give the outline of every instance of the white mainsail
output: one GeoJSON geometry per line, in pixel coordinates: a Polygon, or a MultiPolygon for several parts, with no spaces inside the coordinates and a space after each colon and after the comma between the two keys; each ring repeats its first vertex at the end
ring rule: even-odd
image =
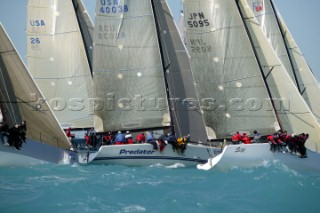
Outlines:
{"type": "Polygon", "coordinates": [[[277,129],[278,124],[261,72],[241,18],[235,1],[217,0],[184,0],[184,8],[187,43],[188,51],[191,57],[192,70],[194,75],[197,90],[201,103],[206,125],[212,138],[222,138],[231,137],[231,134],[237,131],[250,131],[256,130],[263,134],[269,134],[277,129]]]}
{"type": "Polygon", "coordinates": [[[170,119],[164,78],[164,74],[152,5],[150,0],[118,1],[112,1],[109,5],[109,1],[97,0],[96,5],[95,30],[94,41],[94,61],[93,65],[94,75],[94,91],[96,100],[95,119],[95,126],[98,131],[113,131],[129,129],[143,129],[170,126],[170,119]]]}
{"type": "Polygon", "coordinates": [[[22,120],[26,121],[27,127],[27,138],[61,148],[68,149],[72,146],[70,142],[61,128],[57,120],[50,109],[47,103],[40,101],[43,97],[29,73],[1,24],[0,25],[0,100],[2,112],[6,119],[5,120],[10,128],[16,124],[20,124],[22,120]],[[38,108],[39,104],[43,107],[38,108]]]}
{"type": "Polygon", "coordinates": [[[93,108],[90,104],[92,96],[92,79],[83,40],[80,31],[72,0],[28,0],[27,37],[27,52],[28,66],[31,73],[37,84],[47,100],[61,125],[65,127],[70,126],[76,128],[93,127],[93,108]]]}
{"type": "Polygon", "coordinates": [[[275,109],[279,119],[282,128],[290,133],[299,133],[304,132],[309,134],[310,136],[306,143],[306,147],[313,151],[320,152],[319,148],[320,142],[320,126],[316,119],[310,110],[308,106],[300,94],[297,88],[282,64],[276,53],[264,34],[249,5],[248,5],[246,0],[240,0],[239,5],[244,21],[246,25],[257,55],[260,64],[263,70],[263,73],[271,93],[272,98],[285,100],[287,103],[275,109]]]}
{"type": "Polygon", "coordinates": [[[276,10],[273,4],[272,0],[246,0],[261,27],[266,37],[274,49],[278,57],[287,71],[293,81],[297,86],[300,93],[301,94],[313,113],[316,117],[319,122],[320,120],[320,99],[316,97],[320,92],[320,88],[315,77],[306,62],[301,52],[295,42],[286,25],[284,21],[280,15],[276,10]]]}

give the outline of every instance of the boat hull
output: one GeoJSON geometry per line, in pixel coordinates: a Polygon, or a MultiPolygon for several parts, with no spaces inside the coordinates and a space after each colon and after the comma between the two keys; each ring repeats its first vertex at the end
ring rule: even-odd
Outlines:
{"type": "Polygon", "coordinates": [[[70,151],[51,146],[46,144],[27,139],[26,142],[22,144],[22,150],[17,150],[13,147],[10,146],[1,140],[0,145],[0,166],[11,166],[28,165],[44,163],[69,164],[77,161],[76,154],[75,152],[70,151]]]}
{"type": "Polygon", "coordinates": [[[267,142],[262,144],[250,144],[228,145],[226,146],[223,155],[220,160],[215,167],[225,169],[235,167],[246,168],[256,166],[263,165],[267,162],[273,162],[277,161],[291,169],[301,172],[311,172],[320,171],[320,154],[313,152],[309,150],[307,152],[308,158],[300,158],[299,155],[287,152],[283,153],[278,151],[274,152],[270,151],[270,146],[267,142]]]}
{"type": "Polygon", "coordinates": [[[170,144],[166,146],[163,152],[154,149],[151,144],[146,143],[144,144],[116,145],[101,146],[97,153],[87,153],[85,152],[79,153],[79,163],[104,164],[113,164],[131,166],[143,166],[159,164],[164,165],[171,165],[179,163],[185,166],[195,166],[200,163],[205,163],[207,159],[220,153],[222,148],[213,148],[201,145],[188,144],[186,149],[183,154],[173,150],[172,146],[170,144]]]}

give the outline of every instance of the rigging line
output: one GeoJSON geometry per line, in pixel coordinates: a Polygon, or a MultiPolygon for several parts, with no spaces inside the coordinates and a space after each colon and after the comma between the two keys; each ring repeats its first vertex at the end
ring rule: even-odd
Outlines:
{"type": "MultiPolygon", "coordinates": [[[[248,39],[250,43],[257,63],[259,68],[260,68],[260,72],[269,97],[270,99],[271,104],[273,108],[273,112],[275,117],[276,118],[281,129],[283,129],[283,125],[280,120],[278,115],[275,110],[275,104],[272,97],[271,92],[271,91],[268,85],[266,76],[264,74],[263,70],[262,65],[259,58],[258,53],[255,47],[254,42],[247,25],[240,7],[240,0],[235,0],[235,3],[237,7],[240,18],[242,19],[243,25],[244,28],[248,39]]],[[[269,73],[271,73],[270,71],[269,73]]]]}
{"type": "Polygon", "coordinates": [[[299,92],[300,92],[301,95],[301,90],[298,78],[296,72],[296,70],[294,68],[293,61],[290,55],[289,48],[289,47],[286,41],[285,36],[286,32],[284,32],[283,28],[281,26],[279,18],[274,5],[272,1],[273,0],[270,0],[271,7],[275,16],[277,23],[278,28],[280,31],[284,44],[288,57],[294,77],[295,82],[299,92]]]}
{"type": "MultiPolygon", "coordinates": [[[[8,106],[8,103],[12,103],[10,102],[9,102],[5,101],[7,102],[1,101],[1,103],[5,104],[6,108],[9,109],[8,111],[10,118],[14,118],[14,113],[13,115],[10,109],[10,106],[8,106]]],[[[5,97],[5,96],[1,90],[0,91],[2,96],[5,97]]],[[[1,72],[1,67],[0,70],[1,72]]]]}
{"type": "Polygon", "coordinates": [[[280,114],[293,115],[293,116],[307,125],[313,128],[315,128],[314,126],[302,118],[298,116],[299,114],[304,115],[313,115],[313,114],[312,112],[298,113],[300,114],[296,113],[293,113],[289,111],[287,112],[282,113],[281,111],[276,111],[280,114]]]}
{"type": "MultiPolygon", "coordinates": [[[[13,104],[9,104],[9,107],[7,107],[10,112],[11,109],[11,116],[16,124],[17,122],[17,117],[15,115],[13,107],[13,104]]],[[[6,94],[4,95],[2,96],[4,96],[7,95],[5,96],[9,99],[7,100],[10,100],[10,96],[7,88],[5,82],[3,83],[6,94]]],[[[4,79],[4,77],[2,68],[0,66],[1,76],[4,82],[5,77],[4,79]]],[[[1,60],[1,64],[5,64],[3,63],[3,59],[1,56],[0,58],[1,60]]]]}

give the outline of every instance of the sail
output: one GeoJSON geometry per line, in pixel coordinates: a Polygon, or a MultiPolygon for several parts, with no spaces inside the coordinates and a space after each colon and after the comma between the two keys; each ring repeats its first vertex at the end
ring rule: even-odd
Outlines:
{"type": "Polygon", "coordinates": [[[231,137],[231,134],[237,131],[247,131],[252,132],[256,130],[262,134],[268,134],[275,131],[279,125],[276,118],[265,83],[261,75],[261,72],[241,18],[235,1],[217,0],[184,0],[184,8],[187,43],[188,51],[191,57],[192,69],[199,98],[209,135],[213,138],[222,138],[231,137]]]}
{"type": "Polygon", "coordinates": [[[92,96],[92,79],[83,40],[81,35],[74,8],[71,0],[29,0],[27,7],[28,12],[27,25],[27,56],[29,69],[38,86],[54,112],[61,125],[65,127],[70,126],[77,128],[89,127],[93,126],[93,109],[90,104],[92,96]]]}
{"type": "Polygon", "coordinates": [[[50,109],[47,103],[42,101],[43,97],[15,49],[1,24],[0,25],[0,102],[2,114],[10,128],[16,124],[20,124],[22,120],[26,121],[27,127],[27,138],[65,149],[69,149],[72,145],[59,125],[58,122],[50,109]],[[41,105],[41,108],[37,107],[41,105]]]}
{"type": "Polygon", "coordinates": [[[177,136],[180,137],[190,134],[190,140],[195,141],[207,141],[208,137],[205,129],[204,120],[200,108],[194,82],[188,55],[185,47],[180,37],[178,29],[175,23],[170,10],[165,0],[157,1],[154,0],[154,10],[159,28],[158,29],[160,37],[160,42],[162,47],[164,67],[166,68],[165,73],[168,86],[171,111],[172,122],[177,136]]]}
{"type": "Polygon", "coordinates": [[[186,38],[185,30],[184,21],[184,15],[183,11],[181,11],[178,24],[178,30],[181,38],[185,45],[186,42],[185,40],[186,38]]]}
{"type": "Polygon", "coordinates": [[[280,26],[283,32],[285,40],[289,50],[289,54],[292,60],[292,63],[295,71],[301,80],[300,89],[301,89],[300,93],[308,105],[310,109],[317,119],[320,124],[320,100],[318,97],[320,93],[320,87],[315,77],[307,63],[303,55],[295,42],[284,21],[280,15],[279,16],[280,26]]]}
{"type": "Polygon", "coordinates": [[[278,117],[283,130],[286,130],[290,133],[299,133],[304,132],[309,134],[310,136],[306,143],[306,147],[313,151],[320,152],[319,148],[320,142],[320,126],[316,119],[312,113],[285,69],[281,63],[269,41],[267,40],[250,7],[245,0],[240,0],[239,5],[242,15],[258,57],[265,78],[272,97],[277,100],[283,100],[282,104],[279,108],[275,108],[278,117]]]}
{"type": "Polygon", "coordinates": [[[256,19],[262,28],[265,35],[272,46],[278,57],[292,79],[297,86],[299,91],[315,116],[320,122],[320,99],[315,97],[320,93],[320,89],[316,79],[306,62],[301,52],[294,41],[292,36],[289,31],[285,23],[281,17],[276,11],[272,1],[270,0],[247,0],[247,2],[256,18],[256,19]]]}
{"type": "Polygon", "coordinates": [[[299,80],[293,69],[287,53],[286,47],[284,43],[282,35],[278,24],[276,15],[274,11],[270,0],[246,0],[261,27],[266,37],[274,49],[278,57],[288,73],[295,84],[299,89],[299,80]]]}
{"type": "Polygon", "coordinates": [[[170,116],[168,106],[163,67],[154,16],[150,0],[118,1],[114,1],[96,0],[96,9],[94,39],[94,60],[93,67],[94,73],[93,77],[94,81],[95,109],[95,128],[99,131],[110,131],[132,129],[139,129],[154,128],[170,126],[170,116]]]}
{"type": "Polygon", "coordinates": [[[94,28],[89,15],[84,5],[82,0],[72,0],[75,10],[77,17],[78,22],[80,27],[82,37],[84,41],[86,52],[88,59],[89,64],[91,69],[92,69],[92,64],[93,58],[92,60],[93,50],[93,38],[94,28]]]}

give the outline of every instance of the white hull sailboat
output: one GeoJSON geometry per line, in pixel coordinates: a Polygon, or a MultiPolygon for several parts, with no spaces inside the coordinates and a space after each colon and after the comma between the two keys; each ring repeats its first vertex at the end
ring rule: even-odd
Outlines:
{"type": "Polygon", "coordinates": [[[318,153],[308,150],[307,153],[308,158],[300,158],[299,153],[291,153],[287,151],[283,152],[278,151],[274,152],[270,151],[270,146],[267,142],[262,144],[249,144],[227,145],[223,150],[222,154],[213,158],[208,159],[208,161],[204,164],[198,164],[196,168],[203,170],[208,170],[214,168],[212,167],[223,170],[234,168],[249,168],[269,165],[274,163],[278,163],[296,171],[301,172],[311,172],[320,171],[320,163],[319,165],[320,158],[318,153]]]}
{"type": "Polygon", "coordinates": [[[177,163],[181,163],[186,166],[194,166],[198,163],[207,161],[208,157],[213,156],[221,152],[221,148],[212,148],[210,144],[206,145],[208,137],[199,105],[189,61],[185,46],[181,40],[176,26],[166,1],[143,0],[125,1],[115,1],[109,4],[104,1],[97,0],[96,5],[96,11],[94,35],[93,68],[94,92],[97,103],[94,118],[95,129],[99,132],[112,132],[123,131],[142,132],[155,130],[164,133],[174,130],[176,137],[183,137],[190,134],[190,143],[187,144],[184,152],[174,151],[170,143],[162,152],[147,143],[143,144],[102,145],[97,152],[89,151],[79,151],[79,163],[135,165],[150,165],[154,164],[171,165],[177,163]]]}
{"type": "Polygon", "coordinates": [[[151,144],[146,143],[144,144],[118,145],[105,146],[101,146],[97,152],[89,152],[83,151],[78,153],[79,163],[84,164],[90,163],[95,164],[114,164],[132,166],[139,166],[154,165],[158,164],[168,166],[176,164],[180,164],[182,166],[195,166],[207,162],[208,156],[214,156],[220,153],[222,149],[217,147],[213,148],[202,145],[192,144],[188,144],[186,150],[182,153],[178,151],[174,151],[171,145],[167,145],[163,152],[154,149],[151,144]]]}
{"type": "Polygon", "coordinates": [[[28,162],[36,163],[41,162],[64,163],[76,162],[76,153],[70,150],[71,145],[46,102],[41,103],[42,108],[41,110],[37,107],[39,103],[37,98],[41,99],[43,97],[12,44],[2,25],[0,25],[0,94],[1,116],[2,116],[0,128],[0,166],[28,164],[28,162]],[[27,123],[26,140],[22,143],[22,147],[15,147],[21,150],[15,149],[13,144],[9,146],[9,138],[13,136],[8,134],[8,129],[13,128],[16,124],[20,124],[23,120],[27,123]]]}
{"type": "MultiPolygon", "coordinates": [[[[223,154],[210,159],[207,164],[197,166],[203,169],[209,169],[215,165],[220,166],[239,165],[243,166],[250,165],[266,160],[280,160],[291,166],[311,168],[320,170],[320,166],[310,161],[320,159],[318,146],[320,142],[320,127],[315,115],[310,109],[296,84],[281,60],[278,56],[282,54],[274,50],[270,41],[252,10],[260,11],[264,9],[265,1],[261,0],[257,1],[244,0],[236,1],[217,1],[207,0],[201,1],[185,0],[184,5],[186,37],[188,50],[191,56],[191,64],[198,83],[197,90],[201,98],[212,97],[216,102],[217,106],[221,107],[222,111],[214,110],[204,114],[206,123],[216,134],[217,139],[230,138],[233,133],[240,130],[251,133],[256,130],[265,136],[270,135],[279,130],[287,130],[289,134],[309,133],[310,137],[305,144],[310,154],[310,159],[302,159],[294,155],[283,153],[273,153],[269,151],[268,144],[238,145],[229,145],[224,148],[223,154]],[[213,87],[214,91],[209,91],[207,87],[213,87]],[[237,153],[237,148],[244,151],[237,153]],[[260,100],[266,100],[263,104],[260,100]]],[[[309,81],[304,91],[311,91],[313,87],[309,81]]],[[[270,26],[266,19],[262,18],[264,25],[270,26]]],[[[276,37],[274,33],[270,34],[276,37]]]]}

